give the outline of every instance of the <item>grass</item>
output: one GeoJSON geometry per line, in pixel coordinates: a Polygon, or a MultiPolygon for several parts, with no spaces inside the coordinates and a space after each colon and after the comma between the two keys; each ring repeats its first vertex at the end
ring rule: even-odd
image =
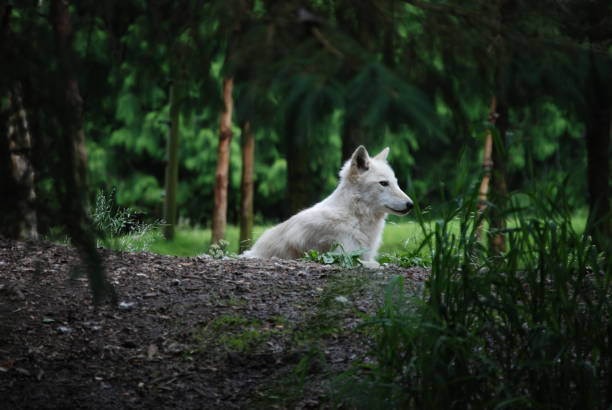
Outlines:
{"type": "Polygon", "coordinates": [[[175,237],[171,240],[165,240],[164,238],[160,238],[152,243],[150,247],[150,252],[168,255],[188,257],[202,254],[208,251],[210,239],[210,231],[199,229],[177,229],[175,232],[175,237]]]}
{"type": "MultiPolygon", "coordinates": [[[[121,209],[114,202],[114,192],[109,193],[99,192],[96,197],[96,202],[92,214],[92,220],[101,236],[97,245],[118,250],[138,252],[145,251],[167,255],[187,257],[208,253],[218,257],[226,254],[230,255],[238,253],[239,243],[239,227],[227,225],[225,236],[226,243],[221,248],[210,248],[211,230],[207,229],[180,226],[175,231],[175,237],[171,240],[166,240],[161,234],[161,222],[145,223],[134,220],[135,211],[128,209],[121,209]]],[[[388,219],[379,251],[379,262],[394,262],[405,266],[416,265],[430,266],[434,252],[427,235],[431,235],[435,226],[443,222],[442,218],[431,218],[430,209],[423,211],[417,208],[409,217],[398,217],[391,215],[388,219]]],[[[568,205],[564,210],[561,205],[561,214],[576,232],[583,232],[587,218],[586,208],[570,211],[568,205]]],[[[539,208],[550,207],[553,214],[562,203],[563,197],[550,200],[539,198],[535,201],[539,208]]],[[[445,218],[445,227],[450,233],[459,234],[460,222],[458,218],[445,218]]],[[[517,206],[524,210],[528,207],[529,197],[522,194],[515,197],[517,206]]],[[[508,228],[516,228],[521,221],[510,215],[507,219],[508,228]]],[[[256,240],[269,226],[256,226],[253,231],[256,240]]],[[[441,207],[441,215],[453,205],[449,203],[441,207]]],[[[311,255],[309,259],[316,260],[320,257],[329,255],[311,255]]],[[[533,206],[529,212],[538,212],[533,206]]],[[[549,215],[534,215],[544,218],[549,215]]]]}
{"type": "MultiPolygon", "coordinates": [[[[187,257],[194,256],[209,252],[211,235],[211,229],[184,227],[179,227],[176,231],[174,239],[170,240],[159,238],[152,243],[150,247],[150,252],[167,255],[187,257]]],[[[239,228],[232,225],[227,226],[225,238],[229,243],[228,252],[235,255],[238,251],[239,233],[239,228]]],[[[260,234],[266,227],[256,227],[255,232],[260,234]]]]}
{"type": "MultiPolygon", "coordinates": [[[[429,265],[431,257],[425,248],[417,252],[425,237],[423,230],[414,217],[400,219],[390,218],[386,226],[381,247],[378,254],[392,261],[400,255],[411,255],[411,261],[415,264],[421,264],[429,265]]],[[[158,234],[149,241],[149,252],[167,255],[187,257],[194,256],[209,252],[211,233],[210,229],[180,227],[176,230],[175,239],[168,241],[158,234]]],[[[239,227],[228,225],[225,237],[229,244],[228,250],[230,254],[238,253],[239,227]]],[[[577,232],[582,232],[586,223],[586,210],[580,210],[572,215],[571,224],[577,232]]],[[[449,221],[448,228],[456,234],[459,230],[459,221],[449,221]]],[[[264,232],[270,225],[265,226],[256,226],[254,230],[256,238],[264,232]]],[[[427,226],[431,229],[436,221],[426,221],[427,226]]],[[[509,227],[516,226],[516,221],[510,220],[509,227]]]]}
{"type": "Polygon", "coordinates": [[[583,218],[557,206],[564,201],[535,202],[527,207],[519,207],[513,203],[508,214],[509,226],[506,231],[507,251],[502,254],[493,254],[473,237],[478,223],[475,217],[473,200],[448,211],[445,217],[434,224],[422,224],[426,247],[431,250],[431,277],[426,283],[424,296],[414,297],[406,294],[403,277],[396,277],[388,285],[378,311],[365,323],[377,336],[366,361],[357,364],[340,378],[337,385],[338,401],[351,408],[460,409],[470,408],[479,409],[577,408],[608,409],[612,403],[612,326],[608,320],[612,313],[612,271],[604,253],[599,254],[590,237],[583,233],[583,218]]]}
{"type": "MultiPolygon", "coordinates": [[[[151,252],[168,255],[188,257],[197,255],[208,252],[210,246],[211,230],[207,229],[183,227],[179,227],[176,231],[175,238],[169,241],[161,237],[156,238],[150,245],[149,250],[151,252]]],[[[420,228],[416,222],[406,222],[404,223],[389,223],[385,230],[383,243],[379,253],[394,253],[405,252],[416,248],[423,238],[420,228]]],[[[227,228],[225,237],[229,244],[228,252],[236,254],[238,252],[239,228],[235,226],[231,225],[227,228]]],[[[258,226],[254,228],[256,238],[266,229],[271,226],[258,226]]]]}
{"type": "Polygon", "coordinates": [[[390,254],[410,252],[418,248],[424,239],[424,235],[417,221],[412,220],[405,222],[390,222],[386,224],[382,243],[378,254],[390,254]]]}

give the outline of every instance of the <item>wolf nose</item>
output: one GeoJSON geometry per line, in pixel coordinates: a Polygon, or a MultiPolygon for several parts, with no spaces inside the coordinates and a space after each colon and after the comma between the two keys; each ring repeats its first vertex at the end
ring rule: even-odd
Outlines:
{"type": "Polygon", "coordinates": [[[406,201],[406,209],[410,210],[411,209],[413,208],[414,204],[412,201],[408,201],[407,203],[406,201]]]}

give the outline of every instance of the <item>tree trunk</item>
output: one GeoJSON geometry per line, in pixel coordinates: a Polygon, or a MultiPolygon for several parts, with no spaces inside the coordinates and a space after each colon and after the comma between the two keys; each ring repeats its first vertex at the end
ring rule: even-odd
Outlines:
{"type": "MultiPolygon", "coordinates": [[[[38,235],[35,203],[36,199],[34,166],[32,162],[32,143],[31,130],[24,102],[22,83],[8,73],[8,78],[4,78],[3,86],[0,90],[0,98],[8,97],[0,115],[1,138],[0,145],[0,198],[4,198],[0,202],[0,235],[17,239],[37,239],[38,235]]],[[[10,26],[12,11],[12,5],[7,4],[0,7],[1,22],[0,31],[0,53],[8,62],[16,59],[13,36],[10,26]]]]}
{"type": "Polygon", "coordinates": [[[96,249],[96,244],[91,222],[86,211],[87,207],[87,160],[83,127],[83,105],[74,69],[74,57],[72,47],[72,30],[67,2],[63,0],[52,0],[50,17],[54,29],[57,51],[57,58],[60,76],[61,94],[58,99],[59,141],[60,159],[57,171],[59,179],[54,182],[62,208],[62,218],[87,272],[94,302],[99,303],[108,297],[115,304],[117,297],[111,284],[107,281],[101,258],[96,249]]]}
{"type": "Polygon", "coordinates": [[[586,134],[585,138],[587,154],[587,176],[589,212],[587,229],[602,252],[609,251],[612,244],[612,214],[610,204],[610,187],[609,183],[610,173],[610,144],[612,120],[612,103],[604,91],[606,87],[597,66],[596,57],[591,50],[590,54],[591,66],[589,76],[589,88],[588,93],[591,97],[589,101],[589,108],[586,121],[586,134]]]}
{"type": "Polygon", "coordinates": [[[232,124],[233,102],[232,96],[233,88],[233,77],[228,77],[223,79],[223,92],[224,108],[220,118],[220,128],[217,165],[215,181],[214,196],[214,203],[211,244],[217,243],[224,238],[227,220],[228,173],[229,169],[230,146],[232,134],[231,126],[232,124]]]}
{"type": "MultiPolygon", "coordinates": [[[[25,108],[23,104],[23,93],[21,85],[18,81],[12,88],[9,99],[10,113],[8,124],[8,147],[10,151],[10,167],[16,190],[13,194],[14,201],[10,201],[20,215],[11,223],[16,229],[14,238],[23,239],[38,239],[36,210],[35,206],[36,196],[34,184],[35,174],[31,158],[32,138],[25,108]]],[[[10,198],[10,194],[4,198],[10,198]]]]}
{"type": "Polygon", "coordinates": [[[586,140],[587,152],[587,178],[589,198],[589,212],[587,229],[594,239],[601,251],[610,250],[612,242],[612,214],[610,204],[610,187],[609,182],[610,168],[609,159],[610,145],[610,130],[611,112],[602,110],[597,119],[587,126],[586,140]]]}
{"type": "Polygon", "coordinates": [[[166,239],[170,240],[174,238],[177,212],[176,197],[178,182],[178,154],[180,130],[180,112],[179,108],[180,101],[179,92],[181,85],[173,83],[170,88],[170,121],[171,125],[167,148],[167,161],[165,177],[165,189],[164,214],[165,224],[164,231],[164,235],[166,239]]]}
{"type": "Polygon", "coordinates": [[[0,202],[0,235],[11,238],[19,238],[20,225],[19,222],[22,218],[21,211],[17,204],[22,196],[18,182],[15,180],[12,165],[9,134],[9,128],[8,124],[10,116],[9,110],[3,108],[0,113],[0,194],[3,199],[0,202]]]}
{"type": "Polygon", "coordinates": [[[359,124],[357,120],[350,118],[345,118],[343,123],[342,134],[342,151],[341,166],[346,160],[350,159],[352,154],[359,145],[366,145],[366,139],[365,134],[362,128],[359,124]]]}
{"type": "Polygon", "coordinates": [[[240,233],[239,252],[242,252],[250,247],[252,239],[253,221],[253,202],[254,180],[253,176],[254,164],[254,156],[255,144],[253,132],[249,120],[243,124],[241,135],[242,143],[242,170],[241,193],[240,222],[240,233]]]}
{"type": "Polygon", "coordinates": [[[318,179],[315,174],[310,168],[310,155],[306,137],[289,137],[287,140],[287,152],[286,154],[287,162],[288,191],[290,210],[291,214],[294,214],[313,204],[315,194],[315,185],[314,180],[318,179]]]}

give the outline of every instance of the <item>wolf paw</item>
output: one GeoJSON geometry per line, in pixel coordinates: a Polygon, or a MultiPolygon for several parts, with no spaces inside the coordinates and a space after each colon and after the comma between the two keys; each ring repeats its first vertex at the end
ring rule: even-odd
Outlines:
{"type": "Polygon", "coordinates": [[[376,261],[370,260],[372,261],[361,261],[362,265],[363,266],[370,269],[376,269],[380,268],[380,264],[376,261]]]}

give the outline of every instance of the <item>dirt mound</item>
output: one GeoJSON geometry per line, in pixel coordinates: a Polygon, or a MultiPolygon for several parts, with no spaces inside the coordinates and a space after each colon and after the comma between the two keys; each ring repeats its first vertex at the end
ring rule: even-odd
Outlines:
{"type": "Polygon", "coordinates": [[[329,379],[366,354],[368,337],[359,327],[361,313],[374,313],[380,285],[392,275],[403,275],[412,283],[422,282],[429,273],[424,269],[387,266],[379,271],[360,269],[345,270],[338,267],[298,261],[192,258],[171,257],[147,253],[127,253],[102,250],[108,274],[118,293],[120,302],[117,307],[92,305],[86,278],[78,277],[79,265],[75,251],[70,247],[44,242],[16,242],[0,238],[0,408],[13,409],[207,409],[267,407],[320,408],[329,405],[329,379]]]}

